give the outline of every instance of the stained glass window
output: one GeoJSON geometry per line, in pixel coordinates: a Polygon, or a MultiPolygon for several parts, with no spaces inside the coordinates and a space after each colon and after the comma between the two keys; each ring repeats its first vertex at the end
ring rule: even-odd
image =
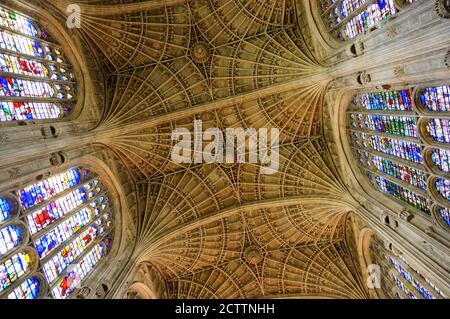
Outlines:
{"type": "Polygon", "coordinates": [[[380,171],[388,175],[396,178],[414,186],[423,190],[426,190],[427,184],[427,174],[424,172],[419,170],[400,163],[395,162],[385,158],[378,156],[373,156],[372,160],[376,168],[380,171]]]}
{"type": "MultiPolygon", "coordinates": [[[[404,268],[400,263],[389,257],[389,261],[394,267],[400,275],[412,285],[425,299],[435,299],[435,298],[432,293],[425,288],[423,286],[420,282],[415,279],[413,275],[404,268]]],[[[410,293],[411,294],[407,294],[410,298],[417,299],[411,296],[414,296],[410,293]]]]}
{"type": "MultiPolygon", "coordinates": [[[[86,168],[76,167],[15,191],[23,210],[19,219],[27,224],[25,229],[13,223],[4,225],[0,229],[0,278],[3,289],[8,289],[14,282],[19,281],[13,290],[7,292],[8,298],[31,299],[38,297],[43,283],[48,286],[54,298],[66,298],[80,282],[84,280],[107,253],[110,241],[110,234],[113,228],[114,218],[106,189],[96,174],[86,168]],[[38,271],[41,275],[32,274],[26,278],[30,268],[30,255],[22,252],[20,246],[26,229],[33,240],[30,247],[40,261],[38,271]],[[20,252],[6,260],[1,260],[2,255],[15,253],[14,248],[20,252]],[[44,276],[46,282],[37,278],[44,276]]],[[[4,210],[9,214],[10,206],[5,206],[4,210]]]]}
{"type": "Polygon", "coordinates": [[[450,128],[449,126],[450,122],[449,120],[439,119],[433,119],[427,122],[426,128],[428,133],[435,141],[443,143],[450,143],[450,128]]]}
{"type": "Polygon", "coordinates": [[[429,111],[444,112],[450,112],[450,86],[440,86],[436,87],[425,88],[422,92],[420,98],[422,105],[426,107],[429,111]]]}
{"type": "Polygon", "coordinates": [[[438,216],[445,226],[450,228],[450,210],[447,208],[438,208],[437,211],[438,216]]]}
{"type": "Polygon", "coordinates": [[[433,203],[432,201],[423,196],[411,191],[410,190],[387,179],[380,176],[376,176],[376,183],[382,192],[388,193],[394,197],[406,202],[411,205],[424,212],[428,214],[431,214],[430,208],[433,203]]]}
{"type": "Polygon", "coordinates": [[[10,211],[11,207],[9,202],[4,198],[0,196],[0,223],[6,220],[10,217],[10,211]]]}
{"type": "Polygon", "coordinates": [[[10,225],[0,229],[0,257],[8,252],[18,245],[21,241],[22,236],[22,232],[20,228],[17,226],[12,226],[10,225]]]}
{"type": "Polygon", "coordinates": [[[408,111],[412,110],[412,90],[408,89],[407,90],[393,91],[388,91],[369,93],[365,93],[360,95],[360,102],[362,107],[367,110],[376,110],[399,111],[408,111]]]}
{"type": "Polygon", "coordinates": [[[450,201],[450,180],[444,179],[439,177],[435,183],[435,186],[439,194],[443,197],[449,201],[450,201]]]}
{"type": "MultiPolygon", "coordinates": [[[[350,39],[371,30],[382,21],[387,19],[397,14],[397,10],[394,4],[395,0],[320,0],[322,12],[321,13],[322,17],[334,36],[343,41],[350,39]]],[[[405,4],[412,4],[418,0],[404,0],[405,4]]]]}
{"type": "Polygon", "coordinates": [[[422,147],[418,144],[407,141],[374,135],[370,136],[368,141],[370,146],[375,150],[382,153],[393,156],[410,161],[416,163],[422,163],[423,160],[422,155],[422,147]]]}
{"type": "Polygon", "coordinates": [[[98,244],[83,257],[68,274],[63,277],[55,286],[52,291],[55,298],[61,299],[67,297],[80,282],[91,272],[104,254],[105,247],[101,244],[98,244]]]}
{"type": "Polygon", "coordinates": [[[418,137],[417,126],[417,118],[412,117],[400,116],[384,115],[374,114],[370,114],[363,117],[364,126],[369,130],[376,131],[382,133],[387,133],[395,135],[401,135],[411,137],[418,137]]]}
{"type": "Polygon", "coordinates": [[[431,159],[435,166],[438,167],[441,171],[446,172],[450,172],[450,150],[436,149],[431,152],[431,159]]]}
{"type": "Polygon", "coordinates": [[[38,297],[40,289],[40,285],[41,285],[39,280],[35,278],[31,278],[26,280],[18,287],[12,292],[8,295],[8,299],[35,299],[38,297]]]}
{"type": "Polygon", "coordinates": [[[3,51],[0,55],[0,122],[23,120],[56,119],[69,113],[76,98],[76,85],[72,70],[59,46],[51,39],[46,31],[29,18],[0,6],[0,47],[3,51]]]}
{"type": "Polygon", "coordinates": [[[446,298],[446,296],[427,278],[414,268],[407,262],[405,258],[400,255],[399,257],[386,256],[387,262],[394,270],[393,280],[395,284],[404,294],[407,298],[414,299],[418,299],[419,296],[425,299],[429,299],[446,298]]]}
{"type": "Polygon", "coordinates": [[[15,282],[26,273],[29,267],[30,260],[30,256],[25,253],[18,253],[0,264],[0,292],[8,288],[11,284],[15,282]]]}
{"type": "Polygon", "coordinates": [[[379,190],[397,199],[414,207],[429,216],[436,216],[436,210],[432,208],[436,200],[433,194],[438,193],[442,198],[450,201],[450,181],[447,176],[450,171],[450,152],[444,145],[450,143],[450,121],[444,113],[441,117],[439,113],[447,110],[449,99],[449,86],[437,86],[422,89],[408,88],[378,92],[365,92],[357,95],[349,107],[348,112],[348,129],[352,148],[359,165],[364,173],[379,190]],[[435,192],[428,193],[428,183],[431,175],[435,192]],[[426,106],[427,112],[422,112],[426,106]],[[434,112],[432,117],[430,111],[434,112]],[[414,97],[412,92],[416,92],[414,97]]]}

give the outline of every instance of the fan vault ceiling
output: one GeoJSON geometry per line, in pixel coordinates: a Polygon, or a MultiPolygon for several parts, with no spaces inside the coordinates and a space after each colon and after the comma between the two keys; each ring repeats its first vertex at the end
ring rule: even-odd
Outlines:
{"type": "MultiPolygon", "coordinates": [[[[354,297],[366,297],[350,240],[354,240],[347,218],[354,204],[337,174],[324,139],[322,120],[323,97],[330,80],[325,67],[321,66],[307,46],[300,29],[293,0],[110,1],[79,1],[83,9],[83,27],[80,32],[106,75],[108,85],[106,109],[96,130],[101,137],[98,142],[112,149],[131,172],[138,189],[137,243],[135,255],[158,268],[166,281],[169,297],[208,298],[238,298],[287,296],[354,297]],[[280,128],[280,171],[273,175],[261,175],[258,164],[205,164],[179,165],[171,162],[171,133],[176,127],[192,128],[194,119],[202,119],[204,127],[280,128]]],[[[64,1],[50,1],[63,9],[64,1]]]]}

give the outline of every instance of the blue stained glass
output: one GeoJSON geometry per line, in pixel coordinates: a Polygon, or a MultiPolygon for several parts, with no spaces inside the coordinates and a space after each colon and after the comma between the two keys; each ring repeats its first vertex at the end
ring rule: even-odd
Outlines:
{"type": "Polygon", "coordinates": [[[73,168],[68,171],[64,173],[57,175],[38,183],[34,184],[23,189],[18,191],[22,206],[26,209],[32,207],[37,204],[41,203],[50,198],[62,192],[79,184],[81,180],[81,176],[79,171],[77,168],[73,168]]]}
{"type": "Polygon", "coordinates": [[[393,156],[407,160],[417,163],[423,163],[422,152],[422,147],[417,144],[401,140],[394,139],[385,137],[375,136],[370,136],[369,143],[374,150],[393,156]]]}
{"type": "Polygon", "coordinates": [[[0,257],[10,251],[21,243],[22,237],[22,233],[20,228],[16,226],[7,226],[1,229],[0,230],[0,257]]]}
{"type": "Polygon", "coordinates": [[[433,202],[426,198],[407,189],[402,186],[396,184],[387,179],[380,176],[376,176],[376,183],[381,191],[389,194],[394,197],[403,201],[430,215],[431,215],[430,209],[433,203],[433,202]]]}
{"type": "Polygon", "coordinates": [[[437,119],[432,119],[427,123],[426,128],[429,135],[436,141],[444,143],[450,143],[450,122],[449,120],[437,119]]]}
{"type": "Polygon", "coordinates": [[[373,27],[379,22],[387,18],[396,14],[396,11],[393,0],[376,0],[374,4],[369,5],[364,11],[356,16],[345,24],[344,30],[339,34],[340,40],[345,40],[353,38],[360,34],[365,32],[373,27]]]}
{"type": "Polygon", "coordinates": [[[367,110],[377,110],[400,111],[412,111],[412,90],[408,89],[409,90],[391,91],[387,91],[370,93],[360,94],[360,102],[363,108],[367,110]]]}
{"type": "Polygon", "coordinates": [[[450,150],[436,149],[431,152],[431,157],[432,161],[441,171],[446,172],[450,172],[450,150]]]}
{"type": "Polygon", "coordinates": [[[450,201],[450,180],[442,179],[444,178],[440,178],[435,182],[435,186],[439,194],[447,200],[450,201]]]}
{"type": "Polygon", "coordinates": [[[391,176],[417,187],[425,191],[427,187],[427,175],[423,172],[414,168],[409,167],[405,165],[398,163],[392,161],[379,156],[373,156],[372,160],[376,168],[380,171],[391,176]]]}
{"type": "Polygon", "coordinates": [[[445,225],[450,228],[450,210],[446,208],[442,208],[438,209],[438,216],[441,218],[445,225]]]}
{"type": "Polygon", "coordinates": [[[38,279],[34,278],[29,278],[18,287],[12,292],[8,295],[8,299],[37,299],[39,295],[40,289],[40,282],[38,279]]]}
{"type": "Polygon", "coordinates": [[[347,17],[353,12],[364,4],[365,4],[366,0],[343,0],[340,5],[339,7],[341,16],[345,18],[347,17]]]}
{"type": "Polygon", "coordinates": [[[402,281],[395,276],[394,275],[394,280],[396,284],[396,286],[402,290],[408,297],[408,298],[413,299],[417,299],[417,297],[410,291],[405,286],[402,281]]]}
{"type": "Polygon", "coordinates": [[[413,117],[399,116],[385,115],[372,114],[364,116],[364,124],[367,129],[383,133],[387,133],[395,135],[401,135],[416,138],[418,137],[417,124],[417,118],[413,117]]]}
{"type": "Polygon", "coordinates": [[[425,288],[424,288],[422,284],[415,279],[413,275],[409,272],[399,263],[390,257],[388,259],[391,264],[392,264],[399,274],[411,284],[425,299],[435,299],[435,298],[432,293],[431,293],[425,288]]]}
{"type": "Polygon", "coordinates": [[[450,112],[450,86],[440,86],[436,87],[425,88],[420,96],[421,103],[430,111],[443,112],[450,112]]]}
{"type": "Polygon", "coordinates": [[[2,222],[10,218],[11,212],[11,207],[10,203],[5,199],[6,198],[0,197],[0,222],[2,222]]]}
{"type": "Polygon", "coordinates": [[[30,259],[30,255],[23,253],[19,253],[0,264],[0,292],[4,290],[19,279],[19,278],[25,274],[29,267],[30,259]]]}

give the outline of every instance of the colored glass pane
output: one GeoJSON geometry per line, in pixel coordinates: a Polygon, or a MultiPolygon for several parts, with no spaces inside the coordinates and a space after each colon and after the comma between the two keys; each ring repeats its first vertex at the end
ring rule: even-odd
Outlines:
{"type": "Polygon", "coordinates": [[[380,152],[393,156],[417,163],[423,163],[422,152],[422,147],[418,144],[406,141],[391,138],[376,136],[369,136],[368,142],[373,149],[380,152]]]}
{"type": "Polygon", "coordinates": [[[92,226],[83,232],[70,243],[57,252],[58,253],[51,257],[50,260],[43,265],[43,269],[46,276],[49,282],[53,282],[62,272],[65,269],[77,258],[97,239],[98,231],[96,227],[92,226]]]}
{"type": "Polygon", "coordinates": [[[15,289],[8,295],[8,299],[37,299],[38,296],[40,291],[40,287],[41,285],[39,280],[35,278],[30,278],[26,280],[20,285],[20,286],[15,289]]]}
{"type": "Polygon", "coordinates": [[[346,23],[344,29],[338,36],[343,40],[350,39],[369,30],[381,21],[391,16],[395,15],[396,11],[393,0],[377,0],[372,4],[371,4],[362,12],[356,16],[346,23]]]}
{"type": "Polygon", "coordinates": [[[417,292],[418,292],[426,299],[435,299],[434,295],[423,286],[418,280],[399,263],[395,260],[390,257],[388,258],[389,262],[393,265],[397,272],[415,288],[417,292]]]}
{"type": "Polygon", "coordinates": [[[90,172],[81,172],[78,168],[74,168],[64,173],[53,176],[43,181],[29,186],[17,192],[21,201],[22,206],[26,209],[34,206],[45,201],[50,198],[58,194],[79,184],[82,178],[86,176],[90,172]]]}
{"type": "Polygon", "coordinates": [[[412,90],[402,90],[398,91],[389,91],[370,93],[360,94],[360,102],[363,108],[367,110],[376,110],[399,111],[408,111],[412,110],[412,90]]]}
{"type": "Polygon", "coordinates": [[[430,215],[431,213],[430,209],[433,202],[423,196],[413,192],[406,188],[400,185],[394,183],[387,179],[380,176],[376,176],[376,183],[380,190],[415,207],[420,210],[430,215]]]}
{"type": "Polygon", "coordinates": [[[6,198],[0,197],[0,222],[2,222],[10,218],[11,212],[11,207],[10,203],[5,199],[6,198]]]}
{"type": "Polygon", "coordinates": [[[32,20],[22,15],[8,9],[0,7],[0,26],[2,26],[29,36],[38,37],[40,33],[36,26],[34,24],[32,20]]]}
{"type": "Polygon", "coordinates": [[[443,143],[450,143],[450,122],[449,120],[437,119],[433,119],[427,122],[426,128],[428,133],[435,141],[443,143]]]}
{"type": "MultiPolygon", "coordinates": [[[[4,122],[24,120],[43,119],[48,119],[57,118],[61,116],[61,108],[57,104],[53,103],[17,102],[0,102],[0,122],[4,122]]],[[[66,114],[68,110],[64,110],[64,114],[66,114]]]]}
{"type": "Polygon", "coordinates": [[[56,44],[50,43],[52,40],[44,29],[40,28],[29,18],[0,6],[0,47],[4,52],[0,53],[0,96],[2,100],[0,104],[0,122],[23,120],[57,119],[70,112],[75,98],[75,82],[71,68],[67,63],[62,51],[56,44]],[[56,106],[55,102],[61,102],[61,107],[56,106]],[[48,99],[47,103],[39,99],[48,99]]]}
{"type": "Polygon", "coordinates": [[[437,212],[439,217],[443,222],[443,224],[447,226],[448,227],[450,227],[450,210],[447,208],[439,208],[437,212]]]}
{"type": "Polygon", "coordinates": [[[427,88],[423,90],[420,96],[421,103],[430,111],[443,112],[450,112],[450,86],[439,86],[427,88]]]}
{"type": "Polygon", "coordinates": [[[30,259],[30,255],[23,253],[18,253],[0,264],[0,292],[7,288],[25,274],[29,267],[30,259]]]}
{"type": "Polygon", "coordinates": [[[60,280],[59,280],[55,286],[52,290],[53,296],[58,299],[63,299],[70,295],[70,294],[75,288],[94,268],[98,263],[105,253],[102,245],[98,244],[81,259],[80,262],[75,265],[71,271],[60,280]]]}
{"type": "Polygon", "coordinates": [[[15,226],[7,226],[1,229],[0,230],[0,257],[10,251],[14,248],[19,245],[22,239],[22,233],[19,227],[15,226]]]}
{"type": "Polygon", "coordinates": [[[417,124],[417,118],[413,117],[385,115],[370,114],[364,116],[364,124],[367,129],[383,133],[387,133],[395,135],[400,135],[417,138],[418,137],[417,124]]]}
{"type": "Polygon", "coordinates": [[[93,220],[94,214],[94,210],[91,208],[83,208],[74,215],[64,220],[64,222],[58,225],[49,232],[42,236],[34,243],[40,258],[44,258],[57,248],[64,242],[93,220]]]}
{"type": "Polygon", "coordinates": [[[436,189],[440,195],[449,201],[450,201],[450,180],[440,178],[436,180],[435,185],[436,189]]]}
{"type": "Polygon", "coordinates": [[[447,173],[450,172],[450,150],[436,149],[431,152],[431,159],[434,164],[442,171],[447,173]]]}
{"type": "Polygon", "coordinates": [[[424,172],[396,162],[384,158],[379,156],[373,156],[372,160],[376,168],[380,171],[386,174],[391,176],[424,190],[427,188],[427,176],[424,172]]]}

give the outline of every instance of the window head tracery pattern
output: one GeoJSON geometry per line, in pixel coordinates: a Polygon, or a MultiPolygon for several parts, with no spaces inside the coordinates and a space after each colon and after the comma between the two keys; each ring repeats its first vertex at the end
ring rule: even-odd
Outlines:
{"type": "MultiPolygon", "coordinates": [[[[321,0],[321,16],[327,26],[333,35],[341,41],[345,41],[354,38],[371,30],[384,21],[396,15],[398,11],[393,0],[321,0]]],[[[406,0],[404,4],[412,4],[418,0],[406,0]]]]}
{"type": "Polygon", "coordinates": [[[21,120],[39,120],[60,118],[70,113],[76,99],[76,82],[72,71],[72,67],[65,57],[62,49],[47,32],[33,20],[21,14],[4,7],[0,6],[0,123],[21,120]]]}
{"type": "Polygon", "coordinates": [[[83,167],[75,167],[15,191],[13,195],[1,196],[5,214],[4,223],[0,224],[0,298],[24,298],[33,299],[46,295],[48,291],[52,297],[60,299],[69,297],[76,287],[88,277],[107,253],[110,245],[114,221],[113,211],[107,189],[95,173],[83,167]],[[13,209],[21,210],[17,218],[11,219],[14,214],[13,209]],[[18,202],[13,204],[14,199],[18,202]]]}
{"type": "Polygon", "coordinates": [[[448,213],[450,206],[450,176],[449,172],[450,146],[450,113],[446,111],[450,106],[450,85],[440,85],[421,88],[406,88],[393,91],[365,92],[358,94],[348,109],[348,131],[351,141],[351,146],[359,166],[377,190],[387,194],[399,202],[404,203],[426,216],[435,217],[444,228],[449,230],[448,213]]]}

